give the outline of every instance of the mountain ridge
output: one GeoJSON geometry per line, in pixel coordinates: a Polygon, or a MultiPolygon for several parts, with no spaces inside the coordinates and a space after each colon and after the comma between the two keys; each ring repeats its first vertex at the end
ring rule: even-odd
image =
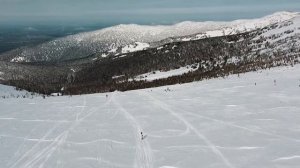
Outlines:
{"type": "Polygon", "coordinates": [[[224,29],[238,29],[242,32],[245,26],[245,31],[249,31],[264,27],[268,25],[291,19],[299,15],[299,13],[285,12],[279,12],[257,19],[237,20],[230,22],[213,22],[209,21],[205,22],[195,22],[187,21],[171,25],[158,25],[154,26],[130,24],[126,25],[123,24],[90,32],[81,33],[69,36],[38,45],[35,47],[23,48],[11,51],[1,55],[0,59],[4,61],[19,62],[28,62],[61,61],[75,59],[98,53],[104,53],[119,48],[119,47],[131,45],[137,42],[144,43],[153,43],[170,38],[175,38],[185,36],[212,31],[224,29]]]}
{"type": "Polygon", "coordinates": [[[81,94],[119,90],[123,91],[137,89],[182,83],[186,83],[194,81],[219,77],[224,77],[231,74],[241,73],[279,66],[294,65],[300,63],[300,17],[297,15],[291,19],[285,20],[257,29],[243,32],[227,33],[219,30],[211,31],[207,34],[196,34],[182,37],[170,38],[161,42],[150,43],[149,46],[143,43],[137,43],[134,45],[120,46],[103,57],[103,53],[99,52],[88,56],[70,60],[55,62],[28,62],[28,63],[0,61],[0,82],[9,85],[17,86],[19,88],[40,93],[48,94],[60,92],[64,94],[81,94]]]}

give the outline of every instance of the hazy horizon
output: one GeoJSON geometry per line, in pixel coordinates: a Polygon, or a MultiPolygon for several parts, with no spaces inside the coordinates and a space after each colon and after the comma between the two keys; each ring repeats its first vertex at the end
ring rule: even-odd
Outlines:
{"type": "Polygon", "coordinates": [[[16,48],[35,45],[41,43],[57,38],[78,33],[96,30],[120,24],[162,25],[169,25],[184,21],[230,21],[240,19],[248,19],[259,18],[280,11],[300,11],[300,1],[290,0],[255,0],[251,1],[233,0],[156,0],[149,1],[143,0],[84,0],[86,1],[75,0],[0,0],[0,53],[6,52],[16,48]]]}
{"type": "Polygon", "coordinates": [[[256,0],[252,1],[230,0],[222,1],[224,0],[190,0],[186,1],[180,0],[154,0],[150,1],[140,0],[116,0],[112,1],[104,0],[88,0],[84,1],[74,0],[54,0],[50,1],[46,0],[0,0],[0,23],[5,24],[53,24],[77,24],[81,25],[88,24],[103,24],[112,25],[125,23],[148,24],[171,24],[187,20],[194,21],[228,21],[242,18],[247,19],[261,17],[279,11],[300,11],[300,1],[290,0],[256,0]]]}

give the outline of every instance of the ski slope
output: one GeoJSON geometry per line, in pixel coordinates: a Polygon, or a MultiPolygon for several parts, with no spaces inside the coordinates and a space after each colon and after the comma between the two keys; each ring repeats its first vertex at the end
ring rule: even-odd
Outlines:
{"type": "Polygon", "coordinates": [[[92,167],[111,168],[192,168],[200,167],[211,168],[292,168],[300,167],[300,64],[293,67],[284,67],[232,76],[187,84],[124,92],[117,92],[105,94],[96,94],[66,97],[51,97],[44,99],[40,97],[28,98],[12,98],[0,99],[0,168],[7,168],[88,168],[92,167]],[[141,141],[141,132],[148,136],[141,141]]]}

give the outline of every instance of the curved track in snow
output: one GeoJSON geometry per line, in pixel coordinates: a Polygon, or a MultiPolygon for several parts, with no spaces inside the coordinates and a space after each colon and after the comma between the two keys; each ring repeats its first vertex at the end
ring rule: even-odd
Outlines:
{"type": "Polygon", "coordinates": [[[231,76],[225,79],[221,78],[181,85],[168,86],[127,92],[118,92],[103,94],[95,94],[69,97],[65,96],[27,99],[6,98],[0,100],[0,168],[84,168],[89,167],[140,168],[189,168],[200,167],[231,168],[253,168],[278,167],[293,168],[300,165],[300,130],[299,126],[300,118],[300,91],[300,66],[296,65],[293,67],[284,67],[263,71],[259,73],[253,72],[236,76],[231,76]],[[140,131],[147,135],[147,139],[141,140],[140,131]],[[278,82],[274,86],[274,78],[278,82]]]}

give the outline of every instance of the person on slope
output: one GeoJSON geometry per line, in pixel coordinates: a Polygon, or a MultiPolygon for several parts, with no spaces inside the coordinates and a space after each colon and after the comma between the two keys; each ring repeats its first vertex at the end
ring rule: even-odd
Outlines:
{"type": "Polygon", "coordinates": [[[144,135],[142,131],[141,134],[141,140],[144,140],[147,136],[148,135],[144,135]]]}
{"type": "Polygon", "coordinates": [[[141,140],[144,140],[145,136],[144,137],[143,132],[141,132],[141,140]]]}

